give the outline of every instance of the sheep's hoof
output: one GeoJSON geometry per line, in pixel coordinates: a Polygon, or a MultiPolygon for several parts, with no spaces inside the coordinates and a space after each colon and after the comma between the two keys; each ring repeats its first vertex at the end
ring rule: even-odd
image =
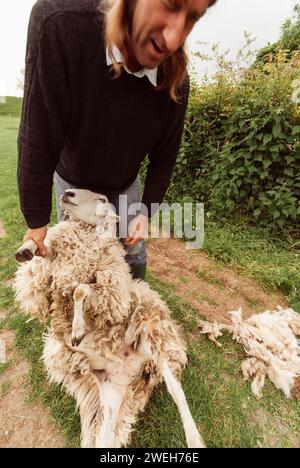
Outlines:
{"type": "Polygon", "coordinates": [[[38,250],[38,246],[32,239],[25,241],[23,245],[18,249],[15,255],[16,260],[19,262],[23,262],[31,260],[38,250]]]}
{"type": "Polygon", "coordinates": [[[78,347],[82,341],[84,337],[83,335],[82,337],[78,338],[76,337],[72,338],[71,342],[73,347],[78,347]]]}
{"type": "Polygon", "coordinates": [[[27,261],[32,260],[33,256],[34,256],[32,252],[28,249],[23,249],[16,252],[15,257],[18,262],[23,262],[27,261]]]}

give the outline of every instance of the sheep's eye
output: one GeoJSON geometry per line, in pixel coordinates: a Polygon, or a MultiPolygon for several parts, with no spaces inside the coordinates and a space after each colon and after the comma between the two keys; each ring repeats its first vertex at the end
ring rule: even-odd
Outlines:
{"type": "Polygon", "coordinates": [[[108,201],[104,198],[100,198],[102,197],[98,198],[97,199],[97,200],[103,203],[106,203],[108,201]]]}

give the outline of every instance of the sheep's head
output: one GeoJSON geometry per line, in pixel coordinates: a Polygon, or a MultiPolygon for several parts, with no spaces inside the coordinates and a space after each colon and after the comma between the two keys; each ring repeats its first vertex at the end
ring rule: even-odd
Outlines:
{"type": "Polygon", "coordinates": [[[97,230],[100,235],[115,237],[116,228],[116,224],[119,220],[119,216],[115,212],[115,210],[112,204],[110,204],[106,196],[82,189],[67,189],[60,198],[60,204],[62,209],[72,218],[76,220],[81,221],[87,224],[97,226],[97,230]]]}

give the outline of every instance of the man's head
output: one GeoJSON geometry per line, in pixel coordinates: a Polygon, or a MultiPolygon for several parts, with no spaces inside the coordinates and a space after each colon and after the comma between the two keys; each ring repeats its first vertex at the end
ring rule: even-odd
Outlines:
{"type": "Polygon", "coordinates": [[[205,13],[211,2],[208,0],[133,0],[134,7],[130,27],[130,39],[131,53],[139,64],[143,67],[152,69],[158,66],[184,46],[186,39],[198,21],[205,13]]]}
{"type": "Polygon", "coordinates": [[[184,49],[186,39],[199,19],[203,16],[208,8],[218,0],[101,0],[100,10],[105,16],[105,37],[109,52],[112,58],[116,77],[120,76],[122,66],[115,62],[112,51],[114,44],[123,52],[127,65],[133,72],[141,68],[148,68],[153,69],[161,65],[164,71],[164,81],[158,89],[168,88],[172,99],[177,100],[177,90],[185,79],[188,59],[184,49]]]}

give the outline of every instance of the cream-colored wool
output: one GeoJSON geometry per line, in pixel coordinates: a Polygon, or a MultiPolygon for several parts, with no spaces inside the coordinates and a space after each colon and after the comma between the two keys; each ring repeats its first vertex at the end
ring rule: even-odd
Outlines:
{"type": "Polygon", "coordinates": [[[93,332],[93,337],[87,336],[78,347],[78,353],[71,347],[69,334],[66,338],[67,346],[62,340],[58,340],[52,331],[45,339],[44,360],[51,381],[57,383],[63,383],[68,392],[75,397],[82,415],[83,425],[89,430],[82,430],[82,446],[95,446],[95,436],[101,424],[101,406],[96,383],[91,377],[91,372],[96,372],[95,368],[104,367],[105,371],[100,371],[99,375],[109,374],[110,380],[114,383],[128,386],[126,398],[121,408],[119,420],[117,426],[116,447],[129,445],[132,425],[136,422],[139,412],[143,411],[154,389],[163,379],[159,363],[166,359],[174,375],[179,377],[187,362],[184,343],[180,337],[178,327],[171,321],[168,310],[157,294],[151,290],[146,284],[135,282],[134,287],[133,313],[129,313],[129,319],[124,323],[113,327],[109,324],[93,332]],[[142,366],[135,366],[139,353],[138,348],[140,340],[149,343],[151,349],[151,353],[142,366]],[[98,355],[105,358],[104,366],[84,356],[86,343],[88,347],[91,340],[98,355]]]}
{"type": "Polygon", "coordinates": [[[284,309],[278,306],[277,310],[271,311],[266,311],[260,314],[253,315],[248,320],[243,320],[242,309],[229,313],[232,324],[228,325],[199,321],[199,326],[202,330],[202,334],[208,334],[209,339],[219,346],[222,345],[216,340],[222,335],[222,331],[225,330],[229,332],[234,340],[243,345],[246,352],[250,357],[242,363],[242,369],[244,377],[252,380],[251,388],[253,393],[259,398],[262,394],[262,389],[267,375],[277,388],[282,390],[285,395],[289,398],[296,378],[300,376],[300,347],[297,338],[300,334],[300,315],[291,309],[284,309]]]}
{"type": "Polygon", "coordinates": [[[189,447],[203,447],[203,442],[191,417],[185,399],[170,382],[175,378],[179,379],[182,370],[187,364],[186,349],[178,327],[171,318],[169,310],[158,294],[150,289],[146,283],[132,280],[128,266],[124,259],[125,253],[118,239],[112,237],[114,219],[103,214],[99,199],[92,199],[94,193],[72,189],[72,206],[64,206],[68,202],[67,193],[61,202],[71,218],[49,229],[46,240],[48,254],[46,258],[36,257],[20,266],[16,274],[14,287],[21,310],[43,322],[49,322],[49,331],[45,337],[43,357],[50,381],[63,385],[67,392],[75,397],[81,415],[82,447],[120,447],[129,445],[131,431],[140,411],[143,411],[155,386],[165,380],[177,404],[184,423],[189,447]],[[79,336],[73,333],[78,329],[82,330],[79,336]]]}

